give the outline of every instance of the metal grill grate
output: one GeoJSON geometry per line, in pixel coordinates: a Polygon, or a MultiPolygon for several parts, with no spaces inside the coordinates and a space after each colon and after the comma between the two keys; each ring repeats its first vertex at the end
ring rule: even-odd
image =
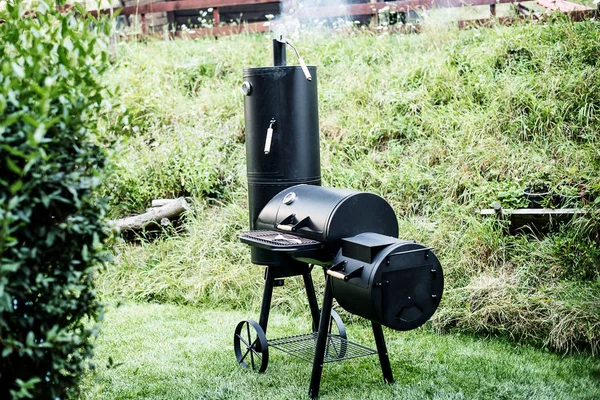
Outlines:
{"type": "Polygon", "coordinates": [[[278,232],[279,231],[263,230],[256,230],[254,231],[243,232],[240,236],[241,241],[248,244],[261,245],[265,247],[276,249],[278,248],[282,249],[291,248],[297,249],[299,248],[306,249],[319,248],[322,244],[317,241],[290,234],[278,232]]]}
{"type": "MultiPolygon", "coordinates": [[[[318,333],[314,332],[308,334],[292,336],[274,339],[268,341],[268,345],[296,357],[309,362],[313,362],[316,346],[318,333]]],[[[377,351],[347,340],[335,334],[328,334],[324,363],[328,363],[377,354],[377,351]]]]}

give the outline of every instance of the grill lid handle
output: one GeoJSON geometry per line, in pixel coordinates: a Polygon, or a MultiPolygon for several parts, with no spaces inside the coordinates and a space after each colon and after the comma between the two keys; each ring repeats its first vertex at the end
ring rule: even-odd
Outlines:
{"type": "Polygon", "coordinates": [[[296,218],[296,214],[291,214],[285,218],[277,225],[277,229],[290,232],[294,232],[301,228],[308,226],[310,222],[310,217],[306,217],[299,221],[296,218]]]}

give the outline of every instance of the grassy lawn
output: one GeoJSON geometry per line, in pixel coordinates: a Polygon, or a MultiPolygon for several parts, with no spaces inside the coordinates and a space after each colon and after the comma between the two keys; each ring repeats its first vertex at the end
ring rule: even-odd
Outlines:
{"type": "MultiPolygon", "coordinates": [[[[148,304],[129,304],[118,307],[109,307],[101,335],[96,346],[96,376],[88,375],[83,384],[84,397],[92,399],[275,399],[307,398],[311,364],[272,349],[268,370],[263,375],[242,369],[236,364],[232,343],[233,330],[239,320],[247,318],[257,319],[257,312],[205,310],[196,307],[148,304]]],[[[477,338],[463,335],[438,335],[425,330],[398,332],[385,329],[396,384],[384,385],[377,357],[373,356],[325,365],[320,399],[600,399],[600,360],[587,355],[570,355],[565,357],[529,346],[509,344],[506,340],[477,338]]],[[[274,311],[270,322],[268,338],[305,333],[309,323],[302,318],[283,315],[274,311]]],[[[374,348],[369,326],[361,323],[353,323],[348,325],[348,335],[351,340],[374,348]]]]}
{"type": "MultiPolygon", "coordinates": [[[[447,285],[443,301],[426,331],[386,332],[396,384],[384,385],[376,356],[325,365],[320,397],[324,399],[600,399],[600,221],[600,58],[600,25],[595,20],[576,24],[559,18],[554,22],[462,31],[432,23],[419,35],[378,35],[358,30],[307,34],[296,40],[305,59],[319,67],[319,104],[323,185],[367,191],[381,195],[396,209],[402,237],[435,247],[443,266],[447,285]],[[504,224],[480,218],[478,211],[498,201],[506,209],[527,207],[522,188],[542,183],[573,198],[565,207],[585,207],[589,214],[544,234],[506,235],[504,224]],[[499,332],[505,339],[489,338],[499,332]]],[[[99,277],[96,286],[103,299],[126,299],[126,306],[109,308],[96,351],[96,375],[86,375],[82,388],[86,398],[95,399],[284,399],[307,398],[311,364],[273,350],[266,373],[258,375],[237,366],[232,346],[234,326],[243,318],[257,319],[263,280],[249,260],[247,247],[238,241],[239,233],[248,228],[242,81],[242,67],[270,64],[269,38],[264,35],[244,35],[216,40],[122,43],[108,81],[121,89],[119,100],[129,109],[129,124],[105,194],[113,196],[111,217],[140,213],[155,198],[189,197],[194,205],[179,230],[169,228],[157,239],[116,243],[114,260],[99,277]]],[[[272,298],[277,310],[269,326],[269,338],[305,333],[309,330],[302,285],[292,282],[272,298]]],[[[370,327],[363,321],[348,324],[350,339],[373,348],[370,327]]]]}

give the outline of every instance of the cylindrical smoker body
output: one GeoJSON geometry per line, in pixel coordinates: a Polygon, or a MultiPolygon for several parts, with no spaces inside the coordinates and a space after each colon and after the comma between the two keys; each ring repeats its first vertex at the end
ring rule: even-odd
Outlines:
{"type": "MultiPolygon", "coordinates": [[[[256,220],[261,210],[276,194],[289,187],[299,184],[321,185],[320,163],[317,78],[316,67],[308,67],[312,77],[311,81],[307,80],[301,68],[296,66],[276,66],[244,69],[244,81],[243,88],[246,95],[244,106],[250,229],[255,229],[256,220]]],[[[265,252],[260,249],[252,248],[252,263],[270,265],[279,263],[272,253],[265,252]]]]}

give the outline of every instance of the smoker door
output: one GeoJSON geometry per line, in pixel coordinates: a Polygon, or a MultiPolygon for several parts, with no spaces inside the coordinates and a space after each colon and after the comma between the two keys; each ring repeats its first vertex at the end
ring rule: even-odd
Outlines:
{"type": "Polygon", "coordinates": [[[443,290],[443,276],[441,267],[437,258],[430,249],[417,244],[412,244],[399,247],[388,256],[389,264],[381,273],[382,290],[381,301],[382,324],[396,330],[412,330],[424,324],[435,312],[440,302],[443,290]]]}

